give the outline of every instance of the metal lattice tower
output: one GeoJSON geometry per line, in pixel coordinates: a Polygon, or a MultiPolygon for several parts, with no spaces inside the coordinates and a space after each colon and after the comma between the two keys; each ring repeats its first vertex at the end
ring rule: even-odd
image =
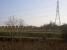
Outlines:
{"type": "Polygon", "coordinates": [[[57,2],[56,13],[55,24],[60,25],[61,25],[60,15],[59,10],[59,0],[57,0],[57,2]]]}

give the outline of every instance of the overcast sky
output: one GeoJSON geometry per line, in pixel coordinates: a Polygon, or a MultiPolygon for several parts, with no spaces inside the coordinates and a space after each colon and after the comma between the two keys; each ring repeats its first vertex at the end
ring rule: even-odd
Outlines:
{"type": "MultiPolygon", "coordinates": [[[[40,26],[44,24],[48,24],[51,20],[52,21],[54,22],[56,14],[56,1],[58,0],[0,0],[0,24],[1,24],[5,23],[10,16],[15,16],[17,18],[22,18],[25,22],[27,24],[31,25],[40,26]]],[[[60,2],[60,12],[61,22],[63,23],[67,23],[67,0],[59,0],[60,2]]]]}

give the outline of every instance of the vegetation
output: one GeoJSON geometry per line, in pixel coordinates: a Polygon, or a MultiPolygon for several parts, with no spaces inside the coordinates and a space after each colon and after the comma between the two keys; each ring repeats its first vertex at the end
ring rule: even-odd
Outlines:
{"type": "Polygon", "coordinates": [[[66,24],[59,26],[54,23],[50,23],[46,25],[40,26],[42,27],[30,26],[24,26],[24,21],[23,20],[19,20],[19,24],[17,26],[17,21],[13,16],[11,19],[10,17],[7,23],[6,22],[7,26],[0,26],[0,37],[5,37],[3,36],[12,37],[19,37],[17,38],[22,37],[20,38],[25,37],[35,37],[48,38],[58,38],[63,39],[64,37],[64,40],[67,40],[67,24],[66,24]]]}

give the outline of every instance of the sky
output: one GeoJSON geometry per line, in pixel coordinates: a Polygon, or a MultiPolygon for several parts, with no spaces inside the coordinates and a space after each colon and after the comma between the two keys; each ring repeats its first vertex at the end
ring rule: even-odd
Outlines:
{"type": "MultiPolygon", "coordinates": [[[[58,0],[0,0],[0,25],[4,25],[10,16],[13,16],[17,18],[18,20],[18,18],[21,19],[19,18],[23,19],[26,24],[36,26],[41,26],[41,25],[50,23],[50,21],[54,22],[56,15],[56,1],[58,0]]],[[[60,11],[60,15],[61,21],[62,24],[67,23],[67,0],[59,0],[60,2],[59,6],[60,4],[60,9],[59,7],[60,11]]]]}

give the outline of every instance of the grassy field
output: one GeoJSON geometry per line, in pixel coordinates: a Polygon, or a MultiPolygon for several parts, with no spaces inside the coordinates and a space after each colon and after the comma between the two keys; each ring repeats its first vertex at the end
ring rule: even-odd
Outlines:
{"type": "Polygon", "coordinates": [[[27,31],[23,31],[19,30],[20,31],[14,31],[12,28],[12,31],[8,30],[4,31],[6,29],[2,30],[2,32],[0,29],[0,50],[67,50],[67,45],[64,41],[63,37],[63,33],[59,31],[46,31],[48,32],[44,31],[39,31],[41,32],[35,31],[30,31],[32,32],[27,31]]]}
{"type": "Polygon", "coordinates": [[[0,37],[3,38],[1,37],[6,38],[23,38],[27,37],[30,38],[28,37],[32,38],[30,37],[37,38],[41,38],[44,39],[51,38],[55,39],[53,38],[58,39],[63,39],[63,35],[61,33],[57,32],[0,32],[0,37]]]}

